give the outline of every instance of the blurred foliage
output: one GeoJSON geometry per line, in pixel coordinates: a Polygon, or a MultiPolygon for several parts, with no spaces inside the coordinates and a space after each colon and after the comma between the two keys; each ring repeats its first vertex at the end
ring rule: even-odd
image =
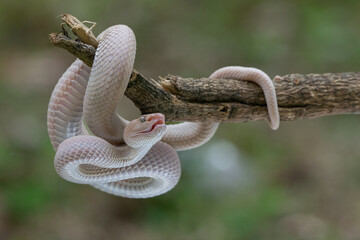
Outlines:
{"type": "MultiPolygon", "coordinates": [[[[358,147],[360,132],[358,116],[335,116],[312,120],[283,123],[277,132],[270,131],[265,123],[222,124],[212,142],[196,150],[180,153],[183,170],[182,178],[176,188],[163,196],[144,200],[135,200],[113,197],[87,186],[73,184],[60,179],[53,169],[54,152],[47,136],[46,123],[47,104],[54,84],[74,58],[68,54],[49,45],[47,35],[60,29],[58,16],[63,13],[71,13],[80,19],[98,22],[94,30],[97,34],[110,25],[121,23],[129,25],[137,36],[138,47],[135,67],[147,76],[154,78],[170,73],[185,76],[208,76],[213,70],[226,65],[254,66],[262,69],[270,75],[294,73],[359,71],[360,55],[360,1],[352,0],[309,1],[253,0],[198,1],[132,0],[75,1],[35,0],[31,1],[1,0],[0,5],[0,142],[0,239],[218,239],[360,239],[360,174],[360,151],[358,147]],[[218,160],[213,155],[224,156],[218,160]]],[[[137,112],[120,110],[126,116],[135,117],[137,112]]]]}

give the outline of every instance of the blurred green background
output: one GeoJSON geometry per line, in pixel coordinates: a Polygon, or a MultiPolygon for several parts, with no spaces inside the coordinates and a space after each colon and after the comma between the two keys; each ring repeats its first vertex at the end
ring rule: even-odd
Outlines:
{"type": "MultiPolygon", "coordinates": [[[[98,22],[94,31],[96,35],[107,27],[119,23],[129,25],[135,32],[138,44],[135,68],[152,79],[169,73],[186,77],[208,76],[217,68],[229,65],[257,66],[271,76],[292,73],[313,73],[359,71],[360,57],[360,0],[345,1],[209,0],[186,0],[170,1],[162,0],[40,1],[0,0],[0,225],[0,239],[104,239],[298,239],[307,240],[360,239],[360,136],[359,117],[355,115],[325,117],[318,119],[282,123],[278,131],[271,131],[264,121],[241,124],[222,124],[215,136],[209,143],[195,150],[179,153],[182,163],[182,176],[176,188],[167,194],[147,200],[132,200],[111,196],[87,186],[70,183],[58,177],[53,168],[54,151],[47,136],[46,123],[47,105],[53,86],[75,58],[63,50],[52,47],[48,42],[48,33],[60,31],[58,14],[71,13],[80,19],[98,22]]],[[[134,108],[130,111],[119,110],[130,118],[138,116],[134,108]]]]}

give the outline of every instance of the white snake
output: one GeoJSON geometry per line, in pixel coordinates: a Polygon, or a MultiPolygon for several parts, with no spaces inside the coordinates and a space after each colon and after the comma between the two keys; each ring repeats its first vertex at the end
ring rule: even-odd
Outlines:
{"type": "MultiPolygon", "coordinates": [[[[53,92],[49,103],[47,124],[49,136],[56,153],[54,163],[56,172],[63,178],[69,181],[82,184],[89,184],[105,192],[119,196],[134,198],[144,198],[156,196],[166,192],[173,188],[179,180],[181,172],[181,167],[176,150],[185,150],[197,147],[205,143],[214,135],[219,123],[206,120],[198,123],[188,122],[166,126],[164,116],[160,113],[144,115],[130,122],[126,121],[116,114],[116,107],[126,88],[134,63],[136,48],[136,42],[134,34],[130,28],[124,25],[116,25],[105,30],[98,38],[99,43],[92,69],[77,59],[67,70],[59,80],[53,92]],[[83,122],[85,122],[92,135],[88,131],[83,122]]],[[[268,107],[271,129],[277,129],[279,125],[279,117],[275,89],[271,80],[265,73],[255,68],[235,67],[225,67],[214,72],[210,77],[215,78],[247,80],[259,84],[263,89],[268,107]]]]}

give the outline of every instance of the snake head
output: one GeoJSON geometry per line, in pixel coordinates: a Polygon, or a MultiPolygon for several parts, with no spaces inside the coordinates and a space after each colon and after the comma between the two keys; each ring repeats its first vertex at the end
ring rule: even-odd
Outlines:
{"type": "Polygon", "coordinates": [[[124,132],[124,140],[126,144],[132,147],[138,147],[147,144],[154,144],[159,141],[160,141],[166,130],[165,119],[164,115],[160,113],[154,113],[152,114],[148,114],[140,116],[139,118],[132,121],[125,127],[124,132]]]}

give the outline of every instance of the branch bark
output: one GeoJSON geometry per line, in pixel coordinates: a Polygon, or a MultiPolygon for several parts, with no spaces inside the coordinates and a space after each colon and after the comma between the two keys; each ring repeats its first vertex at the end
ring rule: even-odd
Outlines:
{"type": "MultiPolygon", "coordinates": [[[[155,80],[146,78],[134,69],[131,76],[125,95],[133,101],[143,114],[157,112],[163,113],[168,121],[202,121],[206,119],[221,122],[241,122],[267,119],[267,110],[263,92],[259,86],[251,82],[223,79],[195,78],[186,78],[170,75],[155,80]]],[[[305,74],[290,74],[283,76],[277,76],[273,79],[277,93],[281,121],[315,118],[328,115],[354,113],[360,113],[360,72],[349,72],[345,73],[305,74]]],[[[50,42],[54,45],[65,49],[91,66],[95,55],[95,48],[82,42],[73,40],[63,33],[58,34],[54,33],[50,35],[50,42]]]]}

